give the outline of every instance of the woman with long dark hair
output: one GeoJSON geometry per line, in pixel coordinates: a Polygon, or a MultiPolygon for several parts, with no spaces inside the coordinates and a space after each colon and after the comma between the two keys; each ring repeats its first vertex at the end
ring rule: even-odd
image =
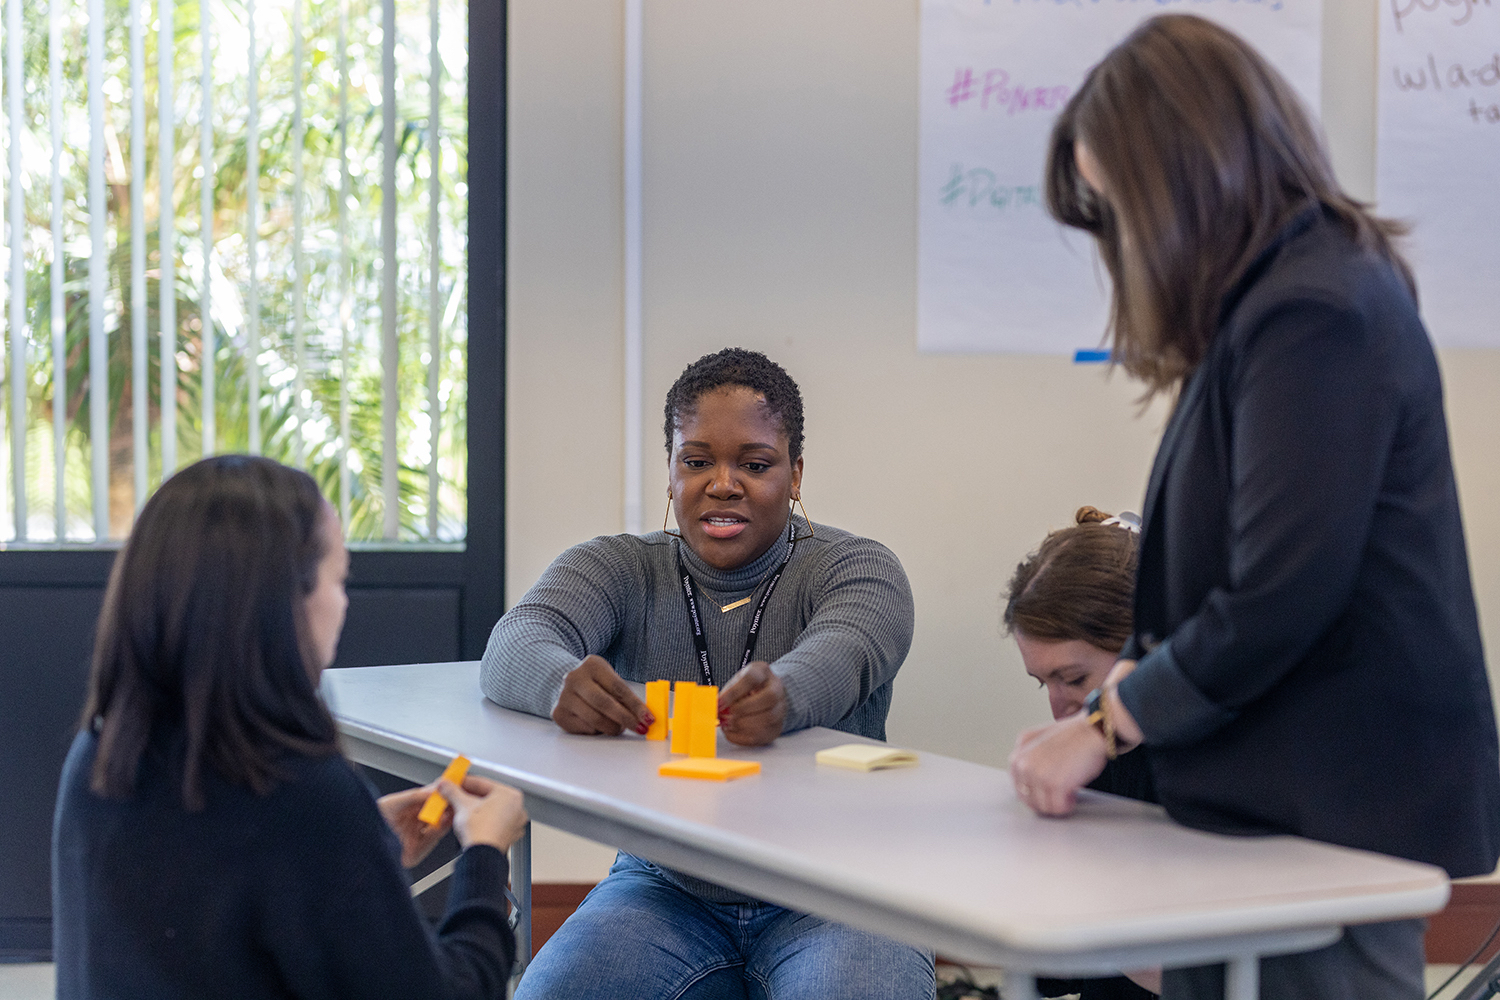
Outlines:
{"type": "MultiPolygon", "coordinates": [[[[1199,17],[1165,14],[1144,23],[1092,70],[1055,125],[1048,165],[1048,207],[1060,221],[1093,233],[1112,280],[1114,357],[1153,392],[1176,399],[1146,490],[1132,637],[1106,682],[1076,714],[1020,737],[1010,770],[1018,796],[1040,813],[1063,816],[1111,754],[1143,747],[1163,806],[1184,825],[1230,833],[1289,833],[1441,865],[1454,877],[1491,872],[1500,853],[1500,756],[1472,594],[1436,358],[1418,315],[1413,280],[1392,242],[1400,231],[1340,190],[1312,123],[1285,81],[1242,39],[1199,17]]],[[[1349,928],[1340,942],[1318,952],[1261,961],[1262,995],[1280,998],[1421,998],[1423,991],[1422,923],[1409,920],[1349,928]]],[[[1162,988],[1167,999],[1222,996],[1223,967],[1166,971],[1162,988]]]]}
{"type": "Polygon", "coordinates": [[[62,774],[54,830],[54,940],[59,998],[503,997],[516,947],[505,917],[506,850],[527,821],[519,793],[478,776],[376,798],[338,750],[334,721],[317,694],[318,675],[333,659],[344,618],[348,557],[336,516],[309,476],[262,458],[231,455],[205,459],[171,476],[146,504],[114,566],[101,614],[86,709],[62,774]],[[434,936],[417,913],[401,869],[422,859],[451,826],[465,850],[458,860],[445,918],[434,936]],[[434,789],[453,806],[436,827],[423,824],[416,814],[434,789]]]}

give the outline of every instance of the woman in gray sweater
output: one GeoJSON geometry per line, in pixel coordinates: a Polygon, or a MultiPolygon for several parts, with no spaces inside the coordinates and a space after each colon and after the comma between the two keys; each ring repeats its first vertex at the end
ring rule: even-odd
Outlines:
{"type": "MultiPolygon", "coordinates": [[[[569,733],[615,736],[629,729],[644,733],[653,716],[626,681],[680,680],[720,686],[719,717],[725,738],[742,745],[767,745],[783,732],[821,725],[883,740],[893,680],[910,646],[914,612],[909,584],[897,558],[881,544],[793,515],[802,476],[803,415],[800,391],[784,370],[759,353],[730,348],[690,364],[668,393],[665,409],[671,507],[679,530],[599,537],[565,551],[496,626],[483,659],[485,695],[505,707],[551,717],[569,733]]],[[[731,997],[906,998],[934,995],[932,957],[912,947],[769,904],[622,853],[607,876],[541,951],[521,981],[519,1000],[605,996],[663,1000],[731,997]]]]}

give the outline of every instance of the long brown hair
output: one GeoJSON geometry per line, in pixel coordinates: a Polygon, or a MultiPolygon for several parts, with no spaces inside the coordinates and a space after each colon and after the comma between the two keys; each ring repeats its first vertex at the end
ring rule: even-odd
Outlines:
{"type": "Polygon", "coordinates": [[[1291,87],[1253,48],[1228,30],[1195,15],[1167,14],[1148,19],[1094,67],[1055,123],[1050,142],[1046,182],[1048,209],[1060,222],[1093,233],[1113,284],[1110,326],[1115,360],[1148,385],[1148,396],[1176,386],[1203,360],[1227,295],[1288,221],[1311,206],[1323,206],[1360,245],[1389,259],[1416,293],[1410,271],[1391,244],[1405,227],[1375,216],[1340,189],[1318,134],[1291,87]],[[1082,141],[1098,164],[1108,191],[1102,197],[1083,181],[1076,167],[1076,145],[1082,141]]]}
{"type": "Polygon", "coordinates": [[[303,618],[305,597],[313,590],[324,547],[317,529],[325,504],[312,478],[268,459],[230,454],[202,460],[172,475],[145,505],[113,568],[102,608],[82,725],[98,733],[99,744],[90,784],[95,794],[122,799],[133,793],[141,758],[154,738],[173,740],[173,754],[180,754],[183,800],[189,811],[203,808],[202,774],[207,765],[225,779],[266,793],[282,775],[279,757],[288,752],[320,757],[338,753],[334,722],[317,695],[303,618]]]}
{"type": "Polygon", "coordinates": [[[1138,532],[1121,523],[1105,523],[1111,516],[1087,505],[1076,512],[1075,525],[1050,533],[1038,549],[1018,565],[1010,583],[1002,620],[1007,633],[1020,632],[1029,638],[1051,642],[1079,640],[1111,653],[1117,653],[1130,637],[1133,623],[1133,598],[1138,552],[1138,532]]]}

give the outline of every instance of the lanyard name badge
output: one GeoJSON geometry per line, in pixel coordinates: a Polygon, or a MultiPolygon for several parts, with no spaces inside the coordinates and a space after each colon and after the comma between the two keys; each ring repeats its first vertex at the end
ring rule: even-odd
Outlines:
{"type": "MultiPolygon", "coordinates": [[[[677,557],[677,565],[703,684],[712,686],[713,682],[708,647],[696,595],[696,583],[684,566],[679,551],[677,557]]],[[[763,594],[755,609],[748,631],[739,670],[750,664],[757,641],[764,610],[796,549],[795,524],[788,527],[791,547],[787,557],[770,576],[763,594]]]]}

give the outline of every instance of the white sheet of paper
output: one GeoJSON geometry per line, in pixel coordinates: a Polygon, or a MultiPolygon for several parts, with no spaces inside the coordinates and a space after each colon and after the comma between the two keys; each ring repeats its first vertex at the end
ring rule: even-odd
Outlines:
{"type": "Polygon", "coordinates": [[[1377,209],[1381,214],[1409,221],[1414,229],[1404,249],[1416,270],[1421,311],[1436,344],[1454,347],[1500,347],[1500,5],[1489,0],[1380,0],[1380,48],[1378,78],[1377,209]]]}
{"type": "Polygon", "coordinates": [[[1311,110],[1319,104],[1322,0],[922,0],[920,89],[918,345],[922,351],[1064,353],[1100,347],[1106,321],[1108,278],[1087,234],[1058,226],[1045,211],[1043,185],[1047,139],[1056,116],[1091,67],[1145,18],[1163,12],[1190,12],[1221,22],[1251,42],[1288,78],[1311,110]]]}

